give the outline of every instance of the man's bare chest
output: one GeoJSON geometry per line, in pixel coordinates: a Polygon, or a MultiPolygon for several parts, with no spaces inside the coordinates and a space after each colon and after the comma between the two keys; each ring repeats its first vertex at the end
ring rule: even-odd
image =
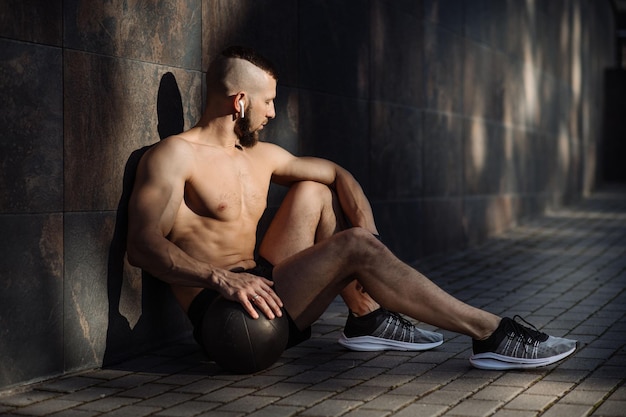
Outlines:
{"type": "Polygon", "coordinates": [[[184,205],[197,215],[224,221],[231,221],[250,217],[259,218],[265,210],[270,179],[270,175],[265,173],[262,167],[256,167],[249,161],[245,160],[225,163],[221,161],[209,161],[205,164],[197,165],[185,186],[184,205]]]}

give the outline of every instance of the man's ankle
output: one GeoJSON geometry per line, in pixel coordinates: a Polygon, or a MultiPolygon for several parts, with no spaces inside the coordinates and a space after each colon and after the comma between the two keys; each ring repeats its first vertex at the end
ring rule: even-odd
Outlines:
{"type": "Polygon", "coordinates": [[[357,311],[350,309],[350,314],[351,314],[355,317],[361,317],[376,311],[380,309],[382,307],[378,306],[376,307],[362,308],[358,311],[357,311]]]}
{"type": "Polygon", "coordinates": [[[491,323],[486,325],[484,331],[482,331],[479,337],[474,339],[477,340],[486,340],[490,338],[499,326],[501,319],[500,317],[495,316],[497,320],[490,320],[489,323],[491,323]],[[495,326],[494,328],[494,324],[495,322],[495,326]]]}

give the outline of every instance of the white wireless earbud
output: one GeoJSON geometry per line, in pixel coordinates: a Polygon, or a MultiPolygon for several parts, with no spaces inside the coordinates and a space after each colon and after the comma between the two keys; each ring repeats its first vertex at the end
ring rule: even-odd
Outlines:
{"type": "Polygon", "coordinates": [[[240,112],[240,117],[243,119],[245,115],[244,106],[244,102],[243,100],[239,100],[240,112]]]}

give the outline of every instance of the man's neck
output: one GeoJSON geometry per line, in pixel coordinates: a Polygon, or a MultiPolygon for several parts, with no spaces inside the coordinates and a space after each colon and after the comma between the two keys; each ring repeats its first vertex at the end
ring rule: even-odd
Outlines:
{"type": "Polygon", "coordinates": [[[224,120],[232,118],[229,115],[228,117],[216,118],[206,120],[204,116],[189,132],[191,137],[198,143],[210,146],[228,148],[237,148],[241,149],[238,138],[234,131],[234,123],[230,120],[224,120]]]}

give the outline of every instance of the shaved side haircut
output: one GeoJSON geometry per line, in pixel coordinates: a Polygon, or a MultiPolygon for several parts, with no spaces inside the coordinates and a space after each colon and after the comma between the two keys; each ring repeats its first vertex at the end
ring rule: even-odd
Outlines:
{"type": "Polygon", "coordinates": [[[227,58],[237,58],[245,60],[262,69],[270,75],[276,80],[278,80],[278,76],[277,71],[272,62],[254,50],[250,48],[242,46],[231,46],[222,51],[221,55],[227,58]]]}
{"type": "Polygon", "coordinates": [[[209,90],[219,91],[220,93],[228,95],[239,89],[247,83],[253,81],[250,77],[250,72],[245,71],[245,65],[241,65],[241,62],[237,63],[236,60],[242,60],[260,69],[278,81],[278,76],[277,71],[272,62],[257,52],[253,49],[243,46],[230,46],[221,52],[209,68],[206,75],[206,79],[209,90]]]}

